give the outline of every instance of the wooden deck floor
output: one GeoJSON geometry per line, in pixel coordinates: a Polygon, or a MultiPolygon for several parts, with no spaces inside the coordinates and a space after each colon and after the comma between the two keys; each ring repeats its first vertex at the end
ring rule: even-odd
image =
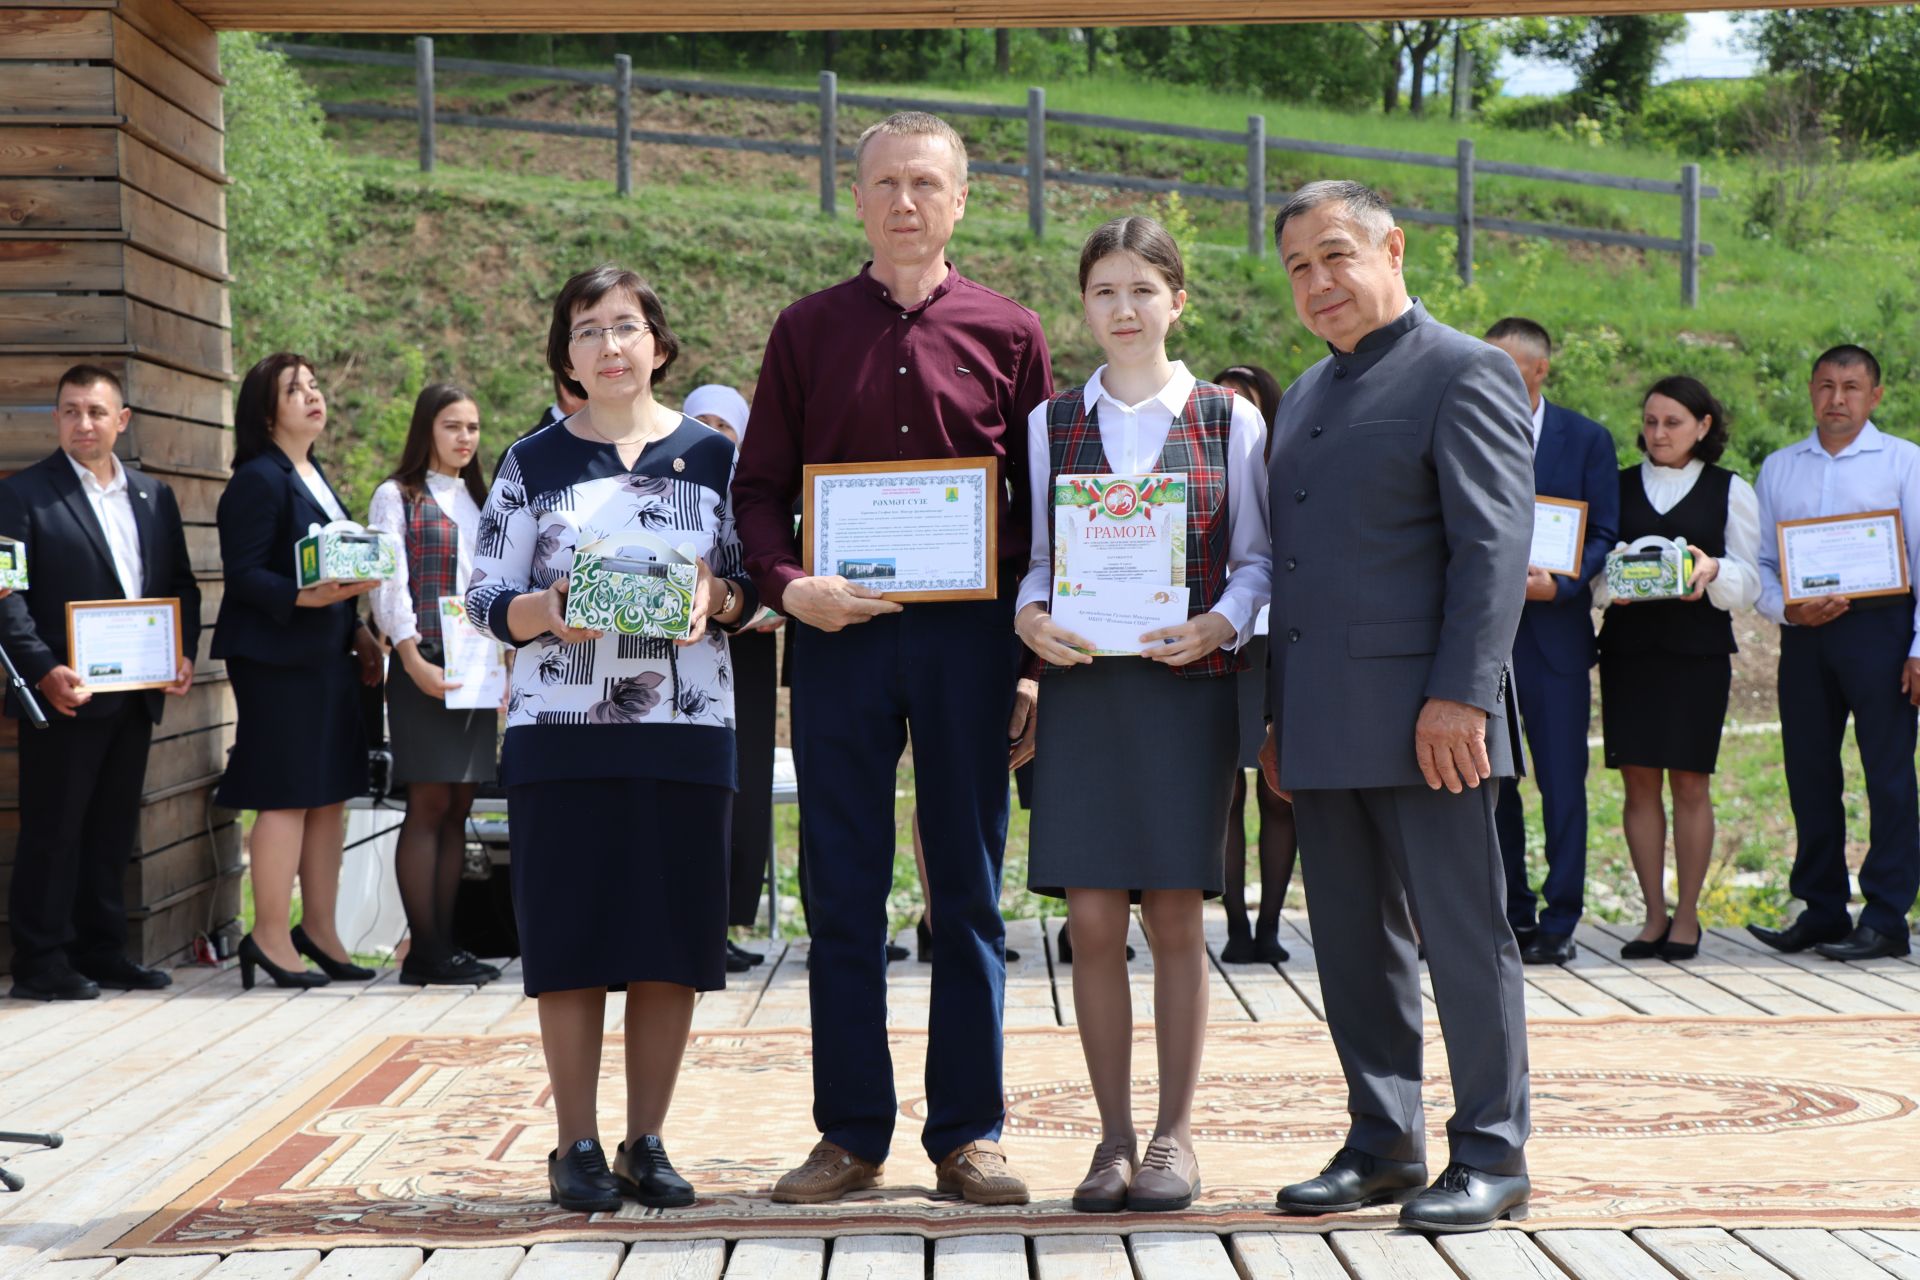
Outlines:
{"type": "MultiPolygon", "coordinates": [[[[1920,1232],[1789,1230],[1502,1231],[1440,1240],[1376,1230],[1307,1234],[1154,1234],[1037,1238],[986,1235],[929,1243],[909,1237],[642,1244],[555,1244],[483,1251],[376,1248],[112,1260],[51,1260],[160,1182],[181,1157],[247,1126],[248,1117],[364,1033],[493,1033],[534,1029],[535,1012],[512,973],[485,989],[402,988],[389,970],[371,985],[241,993],[237,973],[183,968],[163,993],[114,993],[96,1002],[42,1005],[0,1000],[0,1128],[65,1131],[61,1150],[0,1153],[30,1184],[24,1193],[0,1196],[0,1276],[7,1280],[597,1280],[1101,1280],[1343,1280],[1500,1280],[1541,1276],[1582,1280],[1885,1280],[1920,1280],[1920,1232]]],[[[1528,969],[1528,1015],[1542,1019],[1623,1014],[1773,1016],[1920,1011],[1920,964],[1910,959],[1851,964],[1772,954],[1734,930],[1710,933],[1697,962],[1618,961],[1619,929],[1583,925],[1580,958],[1562,969],[1528,969]]],[[[1307,919],[1289,914],[1283,938],[1294,957],[1285,966],[1214,966],[1214,1021],[1301,1020],[1323,1016],[1307,919]]],[[[808,1021],[804,940],[776,948],[766,965],[699,1005],[698,1027],[791,1027],[808,1021]]],[[[1009,942],[1024,955],[1009,971],[1006,999],[1009,1026],[1072,1024],[1071,970],[1055,965],[1055,922],[1014,921],[1009,942]]],[[[925,1025],[930,971],[910,961],[892,968],[890,1014],[897,1026],[925,1025]]],[[[1137,1015],[1151,1018],[1151,957],[1138,938],[1133,987],[1137,1015]]],[[[1223,916],[1210,923],[1216,946],[1225,936],[1223,916]]]]}

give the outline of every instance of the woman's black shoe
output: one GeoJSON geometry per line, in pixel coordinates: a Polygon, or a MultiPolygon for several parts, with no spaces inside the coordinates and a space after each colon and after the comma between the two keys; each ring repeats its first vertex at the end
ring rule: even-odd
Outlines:
{"type": "Polygon", "coordinates": [[[725,972],[732,974],[739,974],[749,972],[753,967],[753,962],[730,941],[727,942],[725,956],[725,972]]]}
{"type": "Polygon", "coordinates": [[[647,1207],[660,1208],[683,1207],[694,1204],[696,1197],[693,1187],[672,1168],[659,1136],[649,1134],[619,1146],[614,1166],[614,1172],[620,1192],[647,1207]]]}
{"type": "Polygon", "coordinates": [[[1620,955],[1622,959],[1641,959],[1654,958],[1662,954],[1662,948],[1668,941],[1672,924],[1672,918],[1670,914],[1660,935],[1651,940],[1634,939],[1621,946],[1620,955]]]}
{"type": "MultiPolygon", "coordinates": [[[[1058,937],[1057,953],[1061,964],[1073,964],[1073,950],[1068,925],[1064,921],[1058,937]]],[[[1136,957],[1135,949],[1129,943],[1125,949],[1125,956],[1128,961],[1133,961],[1136,957]]]]}
{"type": "Polygon", "coordinates": [[[1254,950],[1256,959],[1263,963],[1281,964],[1290,960],[1290,953],[1278,940],[1277,936],[1260,935],[1254,939],[1254,950]]]}
{"type": "Polygon", "coordinates": [[[557,1150],[549,1154],[548,1164],[550,1201],[572,1212],[588,1213],[617,1211],[621,1206],[620,1185],[609,1169],[600,1145],[592,1139],[582,1139],[569,1147],[563,1159],[557,1150]]]}
{"type": "Polygon", "coordinates": [[[933,958],[933,949],[931,928],[923,911],[916,925],[917,962],[922,963],[930,963],[933,958]]]}
{"type": "Polygon", "coordinates": [[[1676,942],[1670,939],[1671,923],[1670,921],[1668,933],[1663,935],[1658,944],[1657,953],[1660,958],[1670,961],[1690,960],[1697,957],[1703,929],[1691,943],[1676,942]]]}
{"type": "Polygon", "coordinates": [[[331,979],[325,974],[302,970],[295,972],[282,969],[270,960],[258,946],[250,933],[242,939],[237,950],[243,989],[252,990],[256,981],[255,968],[264,970],[278,988],[310,988],[328,985],[331,979]]]}
{"type": "Polygon", "coordinates": [[[335,960],[313,943],[301,926],[295,926],[290,933],[295,949],[315,962],[329,979],[340,981],[369,981],[377,975],[375,970],[344,961],[335,960]]]}
{"type": "Polygon", "coordinates": [[[765,962],[765,954],[748,951],[730,939],[726,942],[729,959],[743,961],[748,968],[756,967],[765,962]]]}
{"type": "Polygon", "coordinates": [[[498,967],[477,958],[472,953],[463,949],[454,951],[451,961],[457,967],[470,971],[476,975],[476,980],[483,984],[502,977],[502,970],[498,967]]]}
{"type": "Polygon", "coordinates": [[[1252,938],[1244,934],[1231,934],[1220,951],[1219,958],[1222,963],[1233,964],[1248,964],[1256,962],[1256,953],[1252,938]]]}

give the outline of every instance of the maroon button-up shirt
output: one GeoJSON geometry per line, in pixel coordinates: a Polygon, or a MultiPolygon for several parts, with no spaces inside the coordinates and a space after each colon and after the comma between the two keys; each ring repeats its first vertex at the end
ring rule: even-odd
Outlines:
{"type": "Polygon", "coordinates": [[[786,584],[804,575],[792,518],[805,464],[997,456],[1000,460],[998,545],[1003,557],[1023,561],[1031,542],[1025,434],[1028,413],[1052,394],[1050,356],[1037,315],[952,270],[925,301],[904,310],[869,272],[870,264],[853,278],[802,299],[781,312],[770,335],[732,488],[737,525],[748,572],[766,603],[779,610],[786,584]]]}

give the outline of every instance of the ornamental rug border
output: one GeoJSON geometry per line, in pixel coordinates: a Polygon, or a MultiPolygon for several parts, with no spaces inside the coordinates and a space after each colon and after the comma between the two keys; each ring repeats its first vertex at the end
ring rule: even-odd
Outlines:
{"type": "MultiPolygon", "coordinates": [[[[553,1134],[538,1035],[367,1035],[183,1162],[169,1180],[63,1254],[67,1257],[170,1255],[380,1244],[452,1249],[569,1241],[801,1236],[1127,1233],[1131,1231],[1309,1231],[1394,1226],[1392,1207],[1327,1218],[1283,1218],[1269,1209],[1275,1186],[1312,1173],[1339,1144],[1345,1128],[1344,1088],[1324,1024],[1291,1022],[1210,1026],[1194,1136],[1207,1188],[1191,1210],[1169,1214],[1075,1214],[1067,1202],[1098,1132],[1073,1027],[1007,1030],[1008,1153],[1036,1189],[1031,1206],[983,1209],[931,1192],[932,1170],[918,1146],[925,1030],[890,1031],[899,1109],[886,1185],[834,1205],[778,1206],[766,1198],[772,1179],[810,1148],[810,1033],[804,1029],[694,1031],[667,1138],[677,1164],[703,1194],[692,1209],[573,1215],[545,1202],[542,1161],[553,1134]]],[[[1526,1230],[1708,1226],[1884,1229],[1920,1224],[1920,1014],[1788,1018],[1622,1017],[1530,1022],[1534,1135],[1528,1147],[1535,1193],[1526,1230]]],[[[1430,1168],[1444,1162],[1448,1083],[1439,1028],[1427,1025],[1426,1086],[1430,1168]]],[[[1151,1026],[1135,1036],[1135,1115],[1151,1116],[1154,1082],[1151,1026]]],[[[600,1115],[620,1116],[619,1037],[607,1042],[600,1115]]]]}

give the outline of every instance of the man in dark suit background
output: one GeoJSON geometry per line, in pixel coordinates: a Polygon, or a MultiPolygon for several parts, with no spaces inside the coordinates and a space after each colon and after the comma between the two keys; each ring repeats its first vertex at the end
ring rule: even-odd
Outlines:
{"type": "Polygon", "coordinates": [[[13,940],[13,997],[43,1000],[94,998],[100,988],[155,989],[169,985],[169,974],[142,966],[124,954],[127,932],[123,879],[134,845],[150,740],[164,709],[163,693],[183,697],[191,687],[201,607],[175,498],[165,483],[122,465],[112,450],[131,418],[119,380],[106,369],[80,364],[63,375],[55,391],[59,449],[1,484],[0,531],[25,543],[30,588],[0,601],[0,641],[47,711],[48,728],[20,733],[20,832],[8,907],[13,940]],[[72,601],[178,597],[184,655],[174,683],[163,690],[94,694],[67,662],[66,606],[72,601]]]}
{"type": "Polygon", "coordinates": [[[1551,370],[1552,342],[1546,328],[1527,318],[1508,317],[1493,324],[1485,340],[1509,354],[1519,370],[1531,403],[1536,495],[1586,502],[1587,518],[1579,575],[1571,578],[1528,567],[1526,596],[1513,651],[1514,679],[1535,782],[1540,792],[1548,870],[1540,894],[1546,904],[1536,920],[1536,896],[1528,882],[1522,805],[1517,784],[1501,788],[1494,815],[1507,879],[1507,914],[1527,964],[1559,964],[1575,958],[1573,933],[1583,911],[1586,860],[1588,735],[1592,705],[1589,671],[1598,658],[1588,582],[1601,571],[1619,530],[1619,463],[1614,439],[1603,425],[1543,398],[1543,388],[1551,370]]]}

